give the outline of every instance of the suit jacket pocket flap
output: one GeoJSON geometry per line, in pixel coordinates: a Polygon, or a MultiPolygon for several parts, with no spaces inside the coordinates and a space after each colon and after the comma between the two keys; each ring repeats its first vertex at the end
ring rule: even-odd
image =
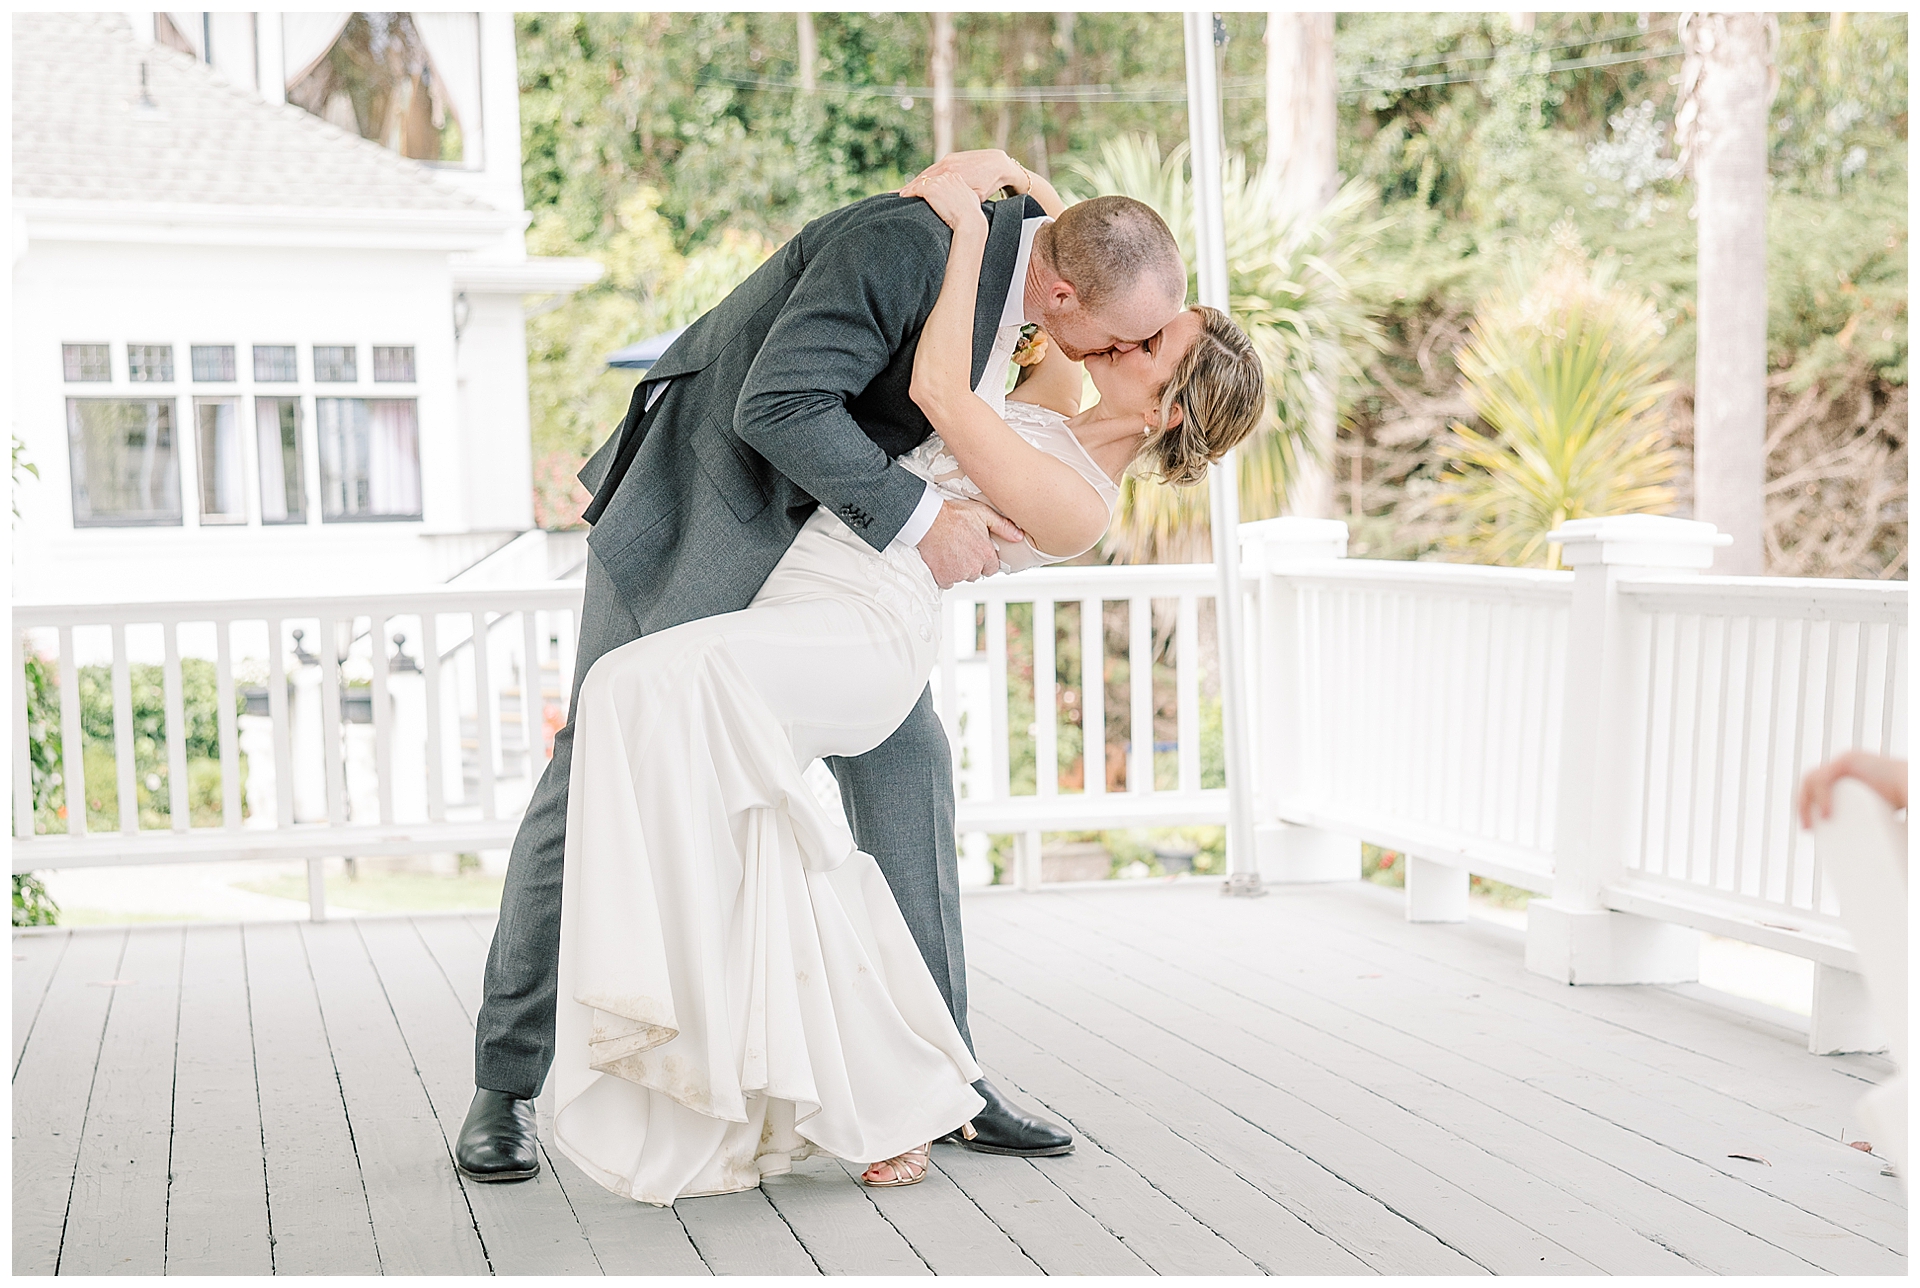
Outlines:
{"type": "Polygon", "coordinates": [[[728,426],[710,421],[699,426],[692,437],[692,443],[703,473],[741,522],[746,522],[759,514],[770,503],[771,493],[761,473],[769,468],[762,460],[758,470],[749,461],[750,450],[739,442],[728,426]]]}

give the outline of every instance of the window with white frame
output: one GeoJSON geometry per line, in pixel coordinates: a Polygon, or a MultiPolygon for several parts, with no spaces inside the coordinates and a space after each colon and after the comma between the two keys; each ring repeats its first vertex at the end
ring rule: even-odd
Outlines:
{"type": "Polygon", "coordinates": [[[300,399],[296,397],[256,397],[255,402],[261,521],[265,524],[305,523],[307,519],[304,456],[300,399]]]}
{"type": "Polygon", "coordinates": [[[230,383],[236,380],[235,346],[230,345],[192,345],[191,350],[192,377],[195,382],[206,383],[230,383]]]}
{"type": "Polygon", "coordinates": [[[111,381],[110,346],[106,344],[62,344],[63,379],[68,383],[95,382],[107,382],[111,381]]]}
{"type": "Polygon", "coordinates": [[[128,345],[129,381],[137,383],[170,383],[174,380],[173,367],[173,347],[169,344],[134,343],[128,345]]]}
{"type": "Polygon", "coordinates": [[[182,523],[179,463],[173,420],[175,408],[173,398],[103,398],[69,397],[67,404],[73,510],[75,526],[175,526],[182,523]]]}
{"type": "Polygon", "coordinates": [[[70,388],[67,406],[74,522],[79,527],[181,525],[190,519],[203,526],[421,520],[423,516],[418,401],[410,387],[418,380],[414,345],[369,345],[370,366],[359,365],[359,345],[188,344],[186,372],[195,383],[234,386],[182,399],[140,386],[174,382],[175,344],[128,342],[121,377],[115,378],[118,343],[62,343],[62,377],[70,388]],[[388,397],[350,396],[370,378],[388,397]]]}
{"type": "Polygon", "coordinates": [[[195,443],[198,481],[199,521],[203,524],[242,524],[247,521],[246,474],[240,428],[238,398],[194,398],[196,438],[195,443]]]}
{"type": "Polygon", "coordinates": [[[252,345],[253,378],[256,383],[296,383],[298,379],[297,348],[293,345],[252,345]]]}
{"type": "Polygon", "coordinates": [[[331,522],[366,520],[421,519],[422,503],[416,399],[378,399],[318,397],[316,401],[316,424],[319,446],[323,520],[331,522]]]}
{"type": "Polygon", "coordinates": [[[313,369],[315,382],[330,383],[357,383],[357,347],[352,345],[314,345],[313,350],[313,369]]]}

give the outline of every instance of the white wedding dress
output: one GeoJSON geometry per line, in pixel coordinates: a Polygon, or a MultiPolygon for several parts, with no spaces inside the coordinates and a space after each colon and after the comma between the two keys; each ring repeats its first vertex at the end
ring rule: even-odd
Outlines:
{"type": "MultiPolygon", "coordinates": [[[[648,635],[603,654],[584,679],[576,713],[563,883],[555,1087],[558,1148],[612,1192],[653,1203],[751,1188],[817,1150],[862,1164],[892,1157],[961,1126],[984,1106],[970,1084],[982,1076],[959,1035],[875,861],[856,847],[840,810],[823,805],[802,775],[816,757],[861,754],[885,740],[917,703],[934,665],[941,593],[916,550],[896,546],[877,553],[825,509],[816,511],[748,608],[648,635]]],[[[1006,419],[1024,438],[1079,469],[1113,506],[1119,493],[1053,411],[1009,402],[1006,419]]],[[[936,436],[901,462],[951,497],[980,497],[936,436]]],[[[1054,561],[1030,547],[1003,547],[1004,568],[1054,561]]]]}

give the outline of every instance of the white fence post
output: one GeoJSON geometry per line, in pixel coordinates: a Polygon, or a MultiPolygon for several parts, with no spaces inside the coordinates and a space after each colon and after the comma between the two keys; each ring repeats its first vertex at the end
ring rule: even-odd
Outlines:
{"type": "Polygon", "coordinates": [[[1344,521],[1285,517],[1241,524],[1240,531],[1245,566],[1259,574],[1258,712],[1253,726],[1261,742],[1257,760],[1262,773],[1254,799],[1256,849],[1262,881],[1289,883],[1357,880],[1362,872],[1359,840],[1288,821],[1289,810],[1304,806],[1313,788],[1310,738],[1317,724],[1315,706],[1319,676],[1308,635],[1301,594],[1286,574],[1289,569],[1320,568],[1346,556],[1348,529],[1344,521]]]}
{"type": "Polygon", "coordinates": [[[1632,838],[1624,824],[1634,813],[1629,734],[1634,713],[1646,709],[1644,658],[1617,584],[1624,573],[1696,574],[1711,566],[1713,549],[1730,541],[1709,523],[1650,515],[1631,515],[1571,521],[1550,535],[1575,573],[1565,669],[1552,898],[1529,903],[1526,961],[1529,970],[1572,984],[1687,982],[1698,978],[1698,931],[1606,908],[1605,888],[1619,876],[1632,838]]]}

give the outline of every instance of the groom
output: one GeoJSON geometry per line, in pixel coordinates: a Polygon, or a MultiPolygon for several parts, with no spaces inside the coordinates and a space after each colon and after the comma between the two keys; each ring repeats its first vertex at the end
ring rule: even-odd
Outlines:
{"type": "MultiPolygon", "coordinates": [[[[993,535],[1018,541],[1018,530],[988,508],[947,500],[895,461],[932,432],[907,394],[919,333],[940,291],[951,234],[925,202],[885,193],[817,218],[671,346],[635,390],[625,421],[580,472],[594,499],[573,695],[598,656],[644,634],[747,606],[819,503],[877,550],[902,542],[915,547],[942,588],[998,571],[993,535]]],[[[1051,223],[1026,191],[1031,177],[1002,152],[958,154],[943,161],[983,194],[1007,186],[1017,194],[989,206],[990,232],[977,294],[971,370],[976,389],[998,401],[1022,323],[1039,322],[1068,357],[1135,348],[1173,319],[1185,303],[1186,271],[1171,233],[1148,206],[1117,196],[1080,203],[1051,223]]],[[[460,1171],[479,1181],[524,1180],[539,1171],[532,1103],[553,1060],[563,852],[573,728],[570,712],[514,842],[476,1030],[475,1096],[455,1151],[460,1171]]],[[[875,858],[969,1047],[949,748],[928,691],[893,736],[863,756],[830,760],[857,844],[875,858]]],[[[1057,1125],[1020,1110],[984,1079],[974,1085],[987,1103],[964,1144],[987,1152],[1032,1156],[1067,1153],[1073,1138],[1057,1125]]]]}

